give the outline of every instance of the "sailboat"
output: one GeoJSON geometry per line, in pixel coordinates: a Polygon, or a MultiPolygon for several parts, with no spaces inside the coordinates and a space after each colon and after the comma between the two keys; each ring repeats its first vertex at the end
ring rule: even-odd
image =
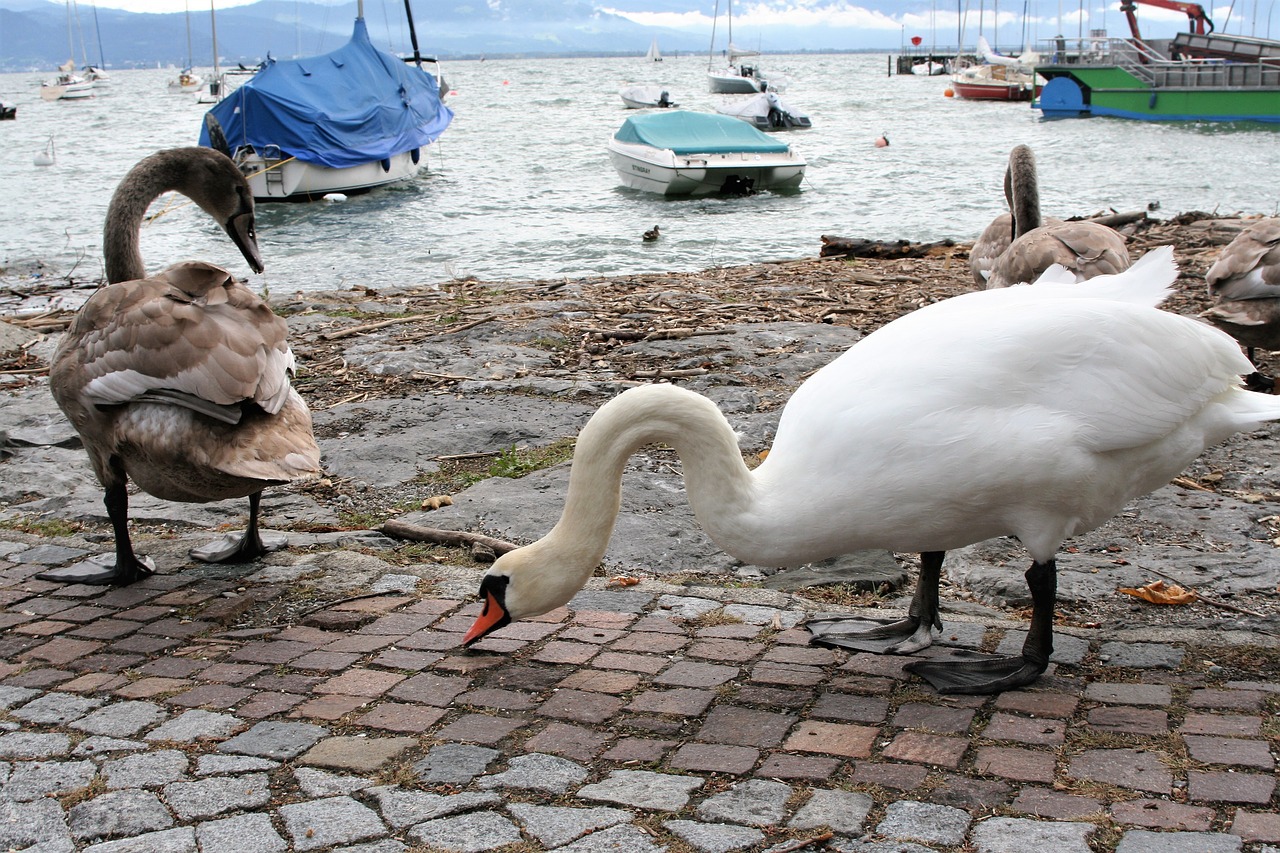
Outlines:
{"type": "Polygon", "coordinates": [[[709,57],[708,77],[710,93],[719,94],[751,94],[765,91],[770,86],[769,82],[761,73],[758,67],[741,63],[743,58],[760,55],[758,51],[740,49],[733,43],[732,28],[732,0],[727,0],[728,46],[726,55],[727,67],[716,68],[715,49],[715,23],[718,18],[719,0],[717,0],[713,20],[711,47],[709,57]]]}
{"type": "Polygon", "coordinates": [[[94,97],[93,83],[75,73],[76,64],[74,59],[70,59],[59,67],[59,75],[52,81],[46,81],[41,84],[41,98],[48,101],[63,100],[80,100],[94,97]]]}
{"type": "Polygon", "coordinates": [[[263,68],[206,112],[199,144],[225,150],[245,172],[253,197],[259,201],[311,201],[333,193],[352,194],[411,179],[418,175],[422,150],[446,131],[454,113],[441,102],[439,80],[416,62],[406,62],[371,45],[361,1],[350,42],[324,55],[295,60],[269,60],[263,68]]]}
{"type": "Polygon", "coordinates": [[[655,37],[652,41],[645,56],[645,61],[658,62],[662,62],[663,58],[659,50],[657,38],[655,37]]]}
{"type": "Polygon", "coordinates": [[[219,71],[217,34],[216,25],[216,17],[213,0],[210,0],[212,47],[213,61],[213,74],[209,81],[208,86],[197,95],[196,102],[202,104],[215,104],[222,98],[225,82],[223,75],[219,71]]]}
{"type": "Polygon", "coordinates": [[[170,94],[194,93],[200,91],[204,83],[203,77],[193,72],[193,58],[189,3],[186,3],[186,30],[188,54],[186,65],[175,79],[168,82],[168,90],[170,94]]]}
{"type": "Polygon", "coordinates": [[[80,100],[94,97],[93,83],[75,73],[74,46],[71,0],[66,1],[69,52],[72,58],[58,68],[59,73],[54,81],[46,81],[41,84],[41,98],[48,101],[65,100],[80,100]]]}
{"type": "Polygon", "coordinates": [[[105,63],[96,3],[93,6],[94,28],[98,48],[99,60],[97,65],[90,64],[86,61],[84,68],[85,76],[97,89],[108,86],[111,78],[105,70],[105,63]]]}

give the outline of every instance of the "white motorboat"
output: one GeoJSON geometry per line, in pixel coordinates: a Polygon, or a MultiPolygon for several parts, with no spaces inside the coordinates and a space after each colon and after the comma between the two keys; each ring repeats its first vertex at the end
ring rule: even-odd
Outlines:
{"type": "Polygon", "coordinates": [[[715,107],[719,113],[746,121],[761,131],[770,132],[794,129],[808,129],[813,125],[809,116],[784,103],[775,92],[770,91],[743,98],[725,99],[715,107]]]}
{"type": "Polygon", "coordinates": [[[619,93],[625,107],[629,109],[662,108],[673,108],[679,105],[672,101],[668,92],[664,87],[653,85],[634,85],[623,88],[619,93]]]}
{"type": "Polygon", "coordinates": [[[785,143],[779,142],[744,122],[724,115],[676,110],[630,116],[608,142],[608,154],[624,185],[639,190],[666,195],[744,194],[762,190],[793,190],[799,188],[807,163],[785,143]]]}

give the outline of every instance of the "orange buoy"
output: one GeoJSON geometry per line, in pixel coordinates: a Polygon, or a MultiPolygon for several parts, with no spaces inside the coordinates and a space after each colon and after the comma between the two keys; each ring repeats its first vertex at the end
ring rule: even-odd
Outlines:
{"type": "Polygon", "coordinates": [[[954,96],[954,90],[950,88],[944,89],[944,96],[950,98],[954,96]]]}

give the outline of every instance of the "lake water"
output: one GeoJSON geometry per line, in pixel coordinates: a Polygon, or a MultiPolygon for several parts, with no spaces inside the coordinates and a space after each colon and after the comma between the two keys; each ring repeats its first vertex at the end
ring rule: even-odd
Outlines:
{"type": "MultiPolygon", "coordinates": [[[[1029,143],[1038,155],[1044,213],[1059,216],[1142,209],[1158,201],[1160,217],[1190,210],[1275,214],[1280,206],[1280,130],[1251,124],[1159,125],[1110,119],[1045,121],[1027,104],[974,102],[945,97],[946,79],[890,75],[886,55],[762,56],[763,70],[790,78],[783,100],[812,117],[813,129],[782,134],[810,163],[800,192],[733,198],[667,199],[622,188],[605,152],[606,141],[628,115],[617,92],[628,83],[661,83],[684,108],[711,111],[717,98],[705,90],[706,57],[681,57],[650,64],[638,58],[460,61],[444,66],[456,120],[426,156],[428,167],[413,184],[330,203],[258,205],[259,235],[267,272],[250,283],[280,291],[429,284],[464,276],[505,280],[677,271],[817,255],[822,234],[873,239],[972,240],[1004,206],[1001,177],[1010,147],[1029,143]],[[642,243],[641,234],[656,224],[662,228],[658,243],[642,243]],[[892,144],[876,149],[872,141],[884,132],[892,144]]],[[[0,101],[18,105],[18,120],[0,122],[0,173],[6,198],[0,206],[0,264],[19,272],[34,258],[80,280],[101,276],[101,224],[114,185],[138,159],[159,148],[195,144],[204,108],[164,87],[173,71],[113,71],[110,90],[90,101],[44,103],[38,96],[40,73],[0,74],[0,101]],[[50,168],[33,165],[51,137],[58,161],[50,168]]],[[[249,273],[232,244],[197,207],[176,201],[144,230],[143,249],[149,268],[199,257],[249,273]]]]}

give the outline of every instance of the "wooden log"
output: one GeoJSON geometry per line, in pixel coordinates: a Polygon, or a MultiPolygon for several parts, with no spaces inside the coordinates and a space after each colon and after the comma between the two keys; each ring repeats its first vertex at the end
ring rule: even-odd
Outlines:
{"type": "Polygon", "coordinates": [[[420,541],[452,546],[466,546],[483,545],[499,555],[514,550],[520,546],[510,542],[481,534],[467,532],[424,527],[395,519],[389,519],[382,524],[381,531],[389,536],[414,541],[420,541]]]}
{"type": "Polygon", "coordinates": [[[821,235],[822,246],[820,253],[822,257],[836,256],[869,258],[886,260],[891,259],[918,258],[927,256],[935,249],[954,246],[954,241],[946,240],[930,243],[913,243],[907,240],[889,241],[877,241],[858,238],[844,238],[831,235],[821,235]]]}

